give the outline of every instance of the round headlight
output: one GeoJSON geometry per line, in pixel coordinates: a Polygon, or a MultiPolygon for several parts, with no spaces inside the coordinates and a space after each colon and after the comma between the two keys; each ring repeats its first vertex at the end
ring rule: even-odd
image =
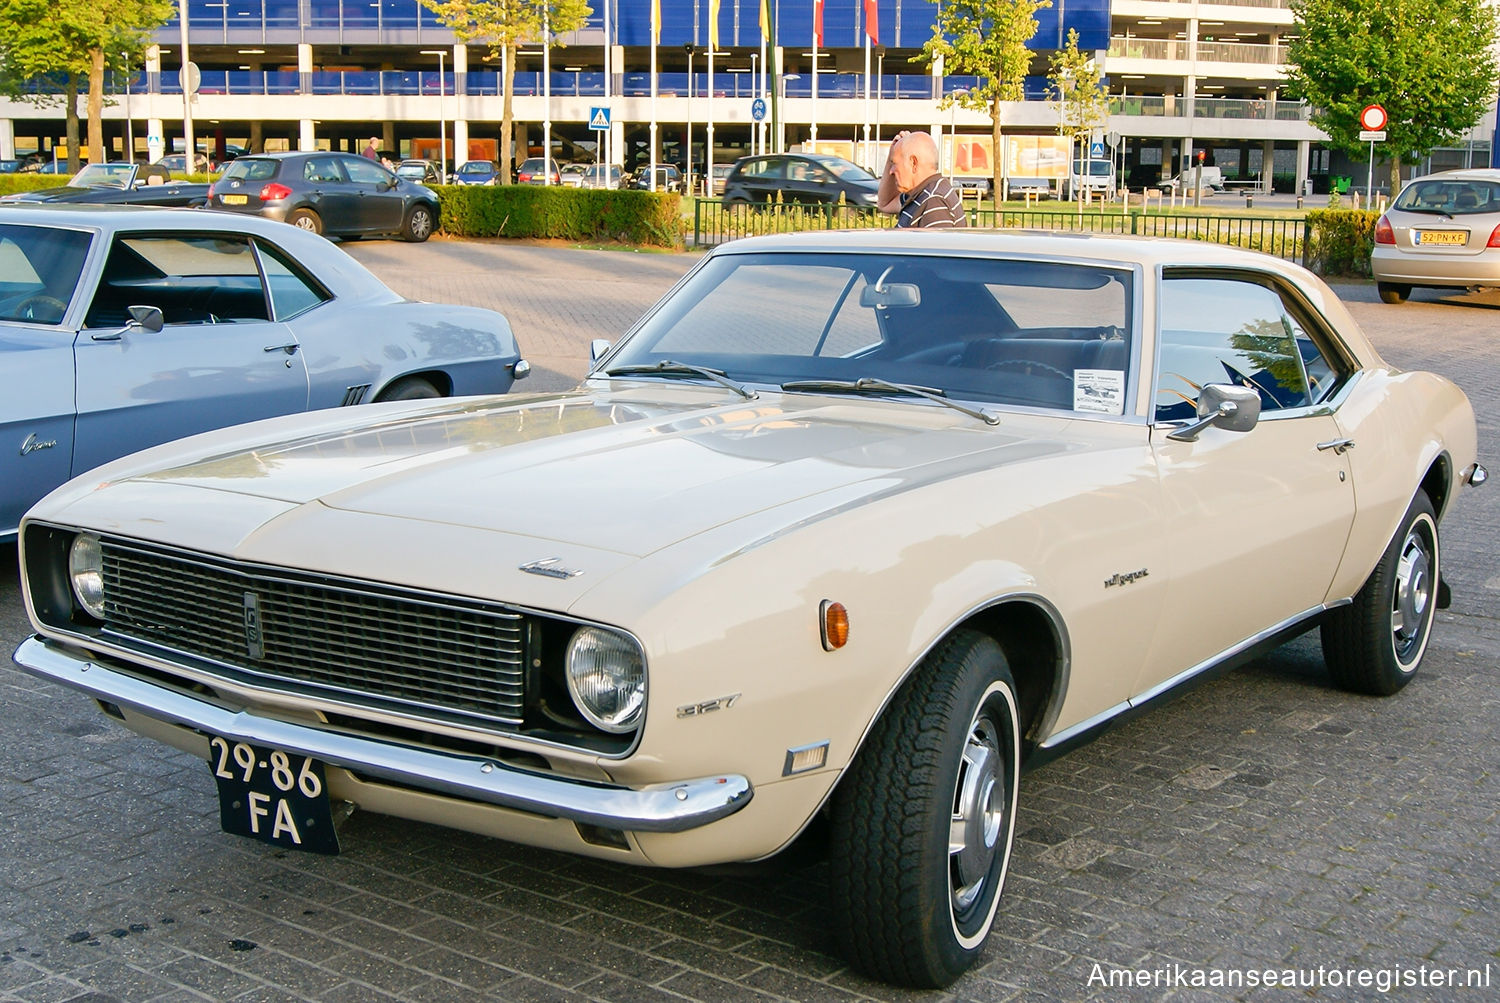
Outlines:
{"type": "Polygon", "coordinates": [[[646,685],[642,652],[632,639],[614,632],[594,627],[582,627],[569,640],[566,655],[566,674],[568,689],[576,705],[588,721],[606,732],[623,733],[634,729],[643,711],[646,685]]]}
{"type": "Polygon", "coordinates": [[[96,619],[104,620],[104,587],[102,549],[99,538],[92,534],[84,533],[76,536],[69,551],[69,574],[73,593],[83,609],[96,619]]]}

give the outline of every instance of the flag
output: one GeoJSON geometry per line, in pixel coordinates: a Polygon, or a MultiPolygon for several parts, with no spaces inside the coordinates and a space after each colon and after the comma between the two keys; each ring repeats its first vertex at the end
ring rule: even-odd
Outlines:
{"type": "Polygon", "coordinates": [[[651,35],[653,44],[659,44],[661,28],[661,23],[660,0],[652,0],[651,4],[650,19],[651,35]]]}
{"type": "Polygon", "coordinates": [[[770,0],[761,0],[760,4],[759,21],[759,25],[762,39],[767,41],[770,37],[770,0]]]}
{"type": "Polygon", "coordinates": [[[878,7],[877,0],[863,0],[863,6],[865,26],[865,32],[873,44],[879,44],[878,31],[878,7]]]}
{"type": "Polygon", "coordinates": [[[824,39],[823,34],[823,8],[824,0],[813,0],[813,43],[815,47],[822,47],[824,39]]]}
{"type": "Polygon", "coordinates": [[[717,50],[719,43],[719,26],[720,0],[709,0],[709,44],[710,50],[717,50]]]}

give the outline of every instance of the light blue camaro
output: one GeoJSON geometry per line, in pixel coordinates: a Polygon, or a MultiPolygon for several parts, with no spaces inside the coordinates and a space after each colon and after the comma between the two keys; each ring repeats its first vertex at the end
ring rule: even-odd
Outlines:
{"type": "Polygon", "coordinates": [[[115,457],[182,436],[271,416],[378,401],[505,392],[529,371],[505,317],[491,310],[405,301],[339,248],[316,235],[260,218],[195,210],[40,206],[0,209],[0,543],[14,539],[20,518],[30,505],[67,479],[115,457]]]}

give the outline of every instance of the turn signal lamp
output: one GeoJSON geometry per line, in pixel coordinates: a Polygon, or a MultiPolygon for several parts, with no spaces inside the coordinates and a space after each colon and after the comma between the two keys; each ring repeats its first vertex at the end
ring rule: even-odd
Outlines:
{"type": "Polygon", "coordinates": [[[821,638],[824,650],[833,651],[843,647],[849,640],[849,620],[847,611],[843,604],[825,599],[821,604],[820,615],[821,638]]]}
{"type": "Polygon", "coordinates": [[[1385,244],[1392,245],[1396,244],[1393,228],[1384,214],[1379,219],[1376,225],[1374,239],[1376,244],[1385,244]]]}
{"type": "Polygon", "coordinates": [[[290,188],[284,185],[277,183],[268,183],[260,191],[259,196],[262,201],[278,201],[288,198],[292,193],[290,188]]]}

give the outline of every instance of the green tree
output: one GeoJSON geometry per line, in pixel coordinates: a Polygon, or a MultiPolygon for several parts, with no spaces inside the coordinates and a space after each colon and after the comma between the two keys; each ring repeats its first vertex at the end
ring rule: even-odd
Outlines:
{"type": "Polygon", "coordinates": [[[1092,55],[1078,51],[1078,31],[1069,28],[1065,48],[1055,53],[1051,60],[1049,84],[1059,110],[1059,134],[1069,136],[1073,143],[1074,157],[1081,158],[1090,145],[1095,131],[1107,121],[1108,98],[1102,79],[1102,68],[1092,55]]]}
{"type": "Polygon", "coordinates": [[[555,36],[579,29],[592,11],[584,0],[421,0],[422,4],[435,13],[439,21],[452,30],[459,41],[487,44],[491,53],[503,55],[504,69],[499,183],[510,184],[513,140],[513,94],[517,52],[522,44],[536,42],[562,47],[555,36]]]}
{"type": "Polygon", "coordinates": [[[1495,96],[1497,11],[1484,0],[1291,0],[1299,37],[1288,45],[1287,91],[1313,105],[1312,122],[1327,134],[1332,145],[1356,156],[1368,150],[1358,139],[1360,110],[1371,103],[1383,105],[1388,114],[1387,137],[1377,151],[1390,160],[1392,195],[1400,188],[1401,162],[1412,164],[1477,123],[1495,96]]]}
{"type": "Polygon", "coordinates": [[[0,0],[0,93],[42,102],[57,101],[58,95],[28,89],[29,84],[42,76],[59,75],[65,78],[63,101],[65,109],[69,171],[78,170],[79,128],[77,98],[80,82],[86,82],[89,157],[96,162],[106,159],[102,121],[105,69],[124,67],[127,61],[139,67],[151,32],[167,21],[175,9],[171,0],[0,0]]]}
{"type": "Polygon", "coordinates": [[[962,107],[987,112],[991,119],[994,156],[993,190],[998,201],[1003,171],[1002,102],[1024,100],[1023,83],[1033,56],[1026,44],[1037,32],[1036,10],[1052,6],[1051,0],[933,0],[938,6],[934,33],[916,59],[931,62],[941,55],[945,74],[976,75],[981,81],[965,93],[947,96],[939,107],[949,107],[956,99],[962,107]]]}

